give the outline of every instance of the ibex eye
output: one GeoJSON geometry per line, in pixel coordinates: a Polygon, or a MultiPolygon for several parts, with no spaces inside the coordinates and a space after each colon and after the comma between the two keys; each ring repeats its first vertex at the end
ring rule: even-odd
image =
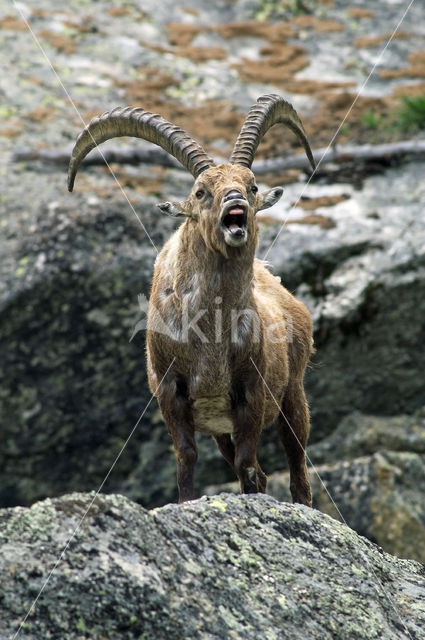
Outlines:
{"type": "Polygon", "coordinates": [[[197,194],[195,194],[198,199],[202,199],[205,194],[205,191],[201,189],[200,189],[195,193],[197,194]]]}
{"type": "Polygon", "coordinates": [[[256,185],[252,185],[251,190],[251,192],[255,194],[256,193],[258,192],[258,187],[256,185]]]}

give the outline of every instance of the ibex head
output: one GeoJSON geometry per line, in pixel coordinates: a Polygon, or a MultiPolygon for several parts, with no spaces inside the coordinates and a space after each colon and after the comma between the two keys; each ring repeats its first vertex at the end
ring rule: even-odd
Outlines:
{"type": "Polygon", "coordinates": [[[210,249],[217,250],[227,255],[226,246],[235,247],[241,247],[251,239],[255,243],[256,235],[255,215],[257,211],[271,206],[280,199],[283,192],[282,187],[277,187],[263,194],[259,194],[254,175],[250,169],[234,164],[227,163],[210,167],[200,174],[196,180],[188,199],[183,202],[168,202],[158,205],[161,210],[172,216],[184,216],[194,221],[198,226],[206,244],[210,249]]]}
{"type": "Polygon", "coordinates": [[[238,136],[229,163],[216,165],[199,144],[192,139],[184,130],[170,123],[157,114],[153,114],[140,108],[117,108],[93,119],[77,139],[70,161],[67,187],[72,191],[77,170],[82,160],[94,147],[108,139],[119,136],[135,136],[159,145],[177,159],[195,178],[195,184],[187,200],[179,203],[168,202],[158,205],[161,210],[172,216],[185,216],[197,224],[207,246],[214,250],[223,251],[223,241],[227,247],[241,247],[256,236],[255,215],[257,211],[270,207],[279,200],[283,192],[282,187],[276,187],[265,193],[259,194],[254,175],[250,169],[258,146],[265,133],[275,124],[282,123],[291,129],[301,142],[314,169],[313,156],[301,122],[292,106],[276,94],[259,97],[257,102],[250,110],[238,136]]]}

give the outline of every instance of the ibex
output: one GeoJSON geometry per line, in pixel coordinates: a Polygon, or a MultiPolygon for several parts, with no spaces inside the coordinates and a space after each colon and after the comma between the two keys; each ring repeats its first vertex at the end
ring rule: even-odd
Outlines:
{"type": "Polygon", "coordinates": [[[70,161],[68,187],[72,192],[76,172],[83,158],[99,143],[116,136],[134,136],[157,144],[177,159],[196,179],[187,201],[158,204],[160,210],[174,216],[183,216],[185,221],[166,243],[156,259],[147,320],[147,366],[150,389],[157,398],[174,445],[180,503],[194,498],[194,469],[197,458],[196,431],[213,435],[224,458],[234,470],[244,493],[265,492],[267,479],[257,460],[257,446],[262,429],[275,421],[287,455],[290,472],[290,487],[293,501],[311,506],[311,493],[306,467],[305,449],[309,431],[309,412],[303,385],[304,372],[313,350],[311,317],[306,307],[292,296],[254,255],[258,238],[256,212],[276,204],[284,190],[278,186],[260,195],[251,167],[257,147],[269,128],[278,123],[286,125],[298,136],[313,167],[312,153],[301,122],[292,106],[278,95],[261,96],[250,110],[241,129],[229,162],[216,165],[200,145],[183,130],[162,118],[141,108],[117,108],[93,119],[77,139],[70,161]],[[165,325],[168,331],[158,330],[165,325]]]}

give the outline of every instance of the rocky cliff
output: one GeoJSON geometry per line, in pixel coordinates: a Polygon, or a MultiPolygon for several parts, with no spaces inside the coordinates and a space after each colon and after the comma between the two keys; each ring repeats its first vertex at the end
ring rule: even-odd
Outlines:
{"type": "MultiPolygon", "coordinates": [[[[186,173],[172,167],[111,163],[121,190],[105,167],[84,167],[72,195],[66,192],[66,164],[62,162],[83,125],[76,112],[86,120],[119,104],[133,104],[160,112],[192,133],[214,156],[227,156],[247,109],[262,92],[279,92],[297,106],[314,148],[328,145],[348,111],[350,116],[338,133],[337,144],[424,137],[419,127],[402,131],[395,120],[401,97],[423,95],[423,52],[418,48],[425,31],[421,3],[414,3],[371,77],[369,72],[401,16],[399,3],[336,2],[269,2],[246,0],[214,3],[155,1],[117,3],[70,0],[65,9],[49,0],[40,0],[36,6],[0,2],[0,37],[4,54],[0,87],[0,356],[0,506],[28,505],[47,496],[98,488],[123,450],[103,490],[123,493],[147,507],[162,505],[176,497],[174,460],[170,439],[147,389],[142,332],[129,341],[143,313],[137,296],[146,304],[155,254],[172,232],[174,223],[158,214],[156,202],[186,196],[192,181],[186,173]],[[353,101],[367,78],[367,89],[353,101]]],[[[306,302],[314,318],[317,353],[305,380],[312,414],[311,459],[330,483],[330,490],[348,523],[393,552],[423,559],[416,540],[422,539],[425,517],[420,496],[424,486],[423,419],[419,413],[424,403],[425,285],[424,160],[385,158],[379,164],[345,163],[320,169],[311,181],[299,170],[261,176],[264,185],[287,182],[283,202],[262,219],[259,258],[266,258],[287,287],[306,302]],[[355,441],[350,434],[362,432],[362,420],[370,423],[376,446],[371,449],[367,439],[355,441]],[[339,441],[326,441],[337,430],[339,441]],[[401,433],[396,447],[393,433],[401,433]]],[[[210,439],[201,437],[197,475],[197,490],[234,479],[210,439]]],[[[259,457],[269,475],[286,467],[272,430],[264,434],[259,457]]],[[[297,152],[291,135],[268,135],[258,159],[287,156],[297,152]]],[[[313,473],[318,508],[328,509],[322,486],[313,473]]],[[[285,475],[276,490],[284,498],[285,475]]],[[[132,140],[127,149],[144,145],[132,140]]]]}
{"type": "Polygon", "coordinates": [[[45,640],[49,638],[108,640],[138,639],[191,640],[255,639],[280,640],[382,639],[415,640],[425,639],[425,566],[416,562],[397,559],[329,517],[306,507],[280,503],[268,496],[219,496],[148,511],[118,495],[73,494],[38,503],[29,508],[13,508],[0,511],[0,540],[1,600],[0,639],[15,637],[24,640],[45,640]]]}

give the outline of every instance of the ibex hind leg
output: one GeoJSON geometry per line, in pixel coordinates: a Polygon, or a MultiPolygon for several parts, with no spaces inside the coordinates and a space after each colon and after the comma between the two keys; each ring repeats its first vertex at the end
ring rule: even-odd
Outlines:
{"type": "MultiPolygon", "coordinates": [[[[266,489],[267,479],[258,462],[259,461],[255,461],[253,469],[256,473],[243,471],[242,472],[246,478],[242,478],[241,483],[241,490],[244,492],[261,492],[265,493],[266,489]],[[255,476],[253,483],[252,476],[255,476]]],[[[231,434],[225,434],[218,436],[214,436],[221,454],[233,469],[236,475],[238,475],[235,466],[235,447],[230,435],[231,434]]]]}
{"type": "Polygon", "coordinates": [[[290,489],[292,497],[294,503],[300,503],[308,506],[312,506],[311,490],[306,465],[306,456],[305,452],[310,426],[309,411],[302,382],[292,383],[290,382],[282,404],[282,410],[277,421],[278,432],[286,452],[290,473],[290,489]]]}
{"type": "Polygon", "coordinates": [[[255,493],[259,492],[264,493],[266,492],[267,479],[258,462],[256,452],[261,428],[253,427],[248,421],[244,424],[244,428],[236,430],[234,434],[235,454],[235,462],[234,466],[235,472],[239,480],[242,493],[255,493]]]}
{"type": "Polygon", "coordinates": [[[235,448],[231,438],[230,434],[222,434],[220,435],[215,435],[214,437],[220,452],[224,458],[226,460],[233,470],[235,470],[234,464],[235,462],[235,448]]]}

